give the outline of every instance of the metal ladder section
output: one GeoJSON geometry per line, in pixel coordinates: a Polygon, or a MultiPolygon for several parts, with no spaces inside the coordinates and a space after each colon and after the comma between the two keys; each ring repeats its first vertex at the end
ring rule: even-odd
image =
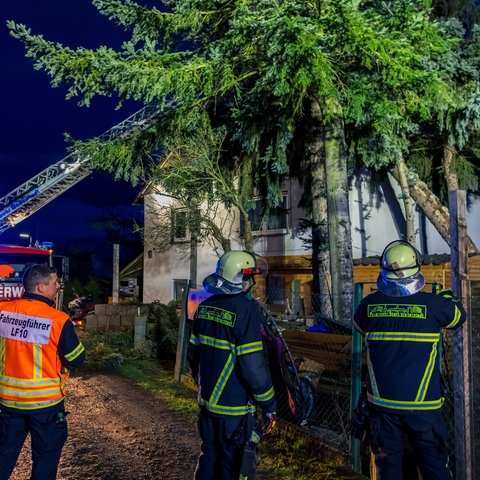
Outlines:
{"type": "MultiPolygon", "coordinates": [[[[53,164],[0,199],[0,233],[14,226],[34,213],[64,192],[88,176],[94,169],[90,164],[88,157],[80,157],[73,153],[53,164]]],[[[131,136],[136,130],[144,130],[153,124],[161,112],[149,104],[133,114],[98,137],[99,141],[107,141],[131,136]]]]}

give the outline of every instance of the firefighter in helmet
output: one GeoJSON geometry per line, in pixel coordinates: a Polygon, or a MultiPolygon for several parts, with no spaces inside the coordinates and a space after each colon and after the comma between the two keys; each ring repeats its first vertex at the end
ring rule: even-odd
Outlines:
{"type": "Polygon", "coordinates": [[[192,373],[198,384],[200,409],[198,427],[202,443],[195,474],[195,480],[235,480],[239,478],[245,442],[252,429],[259,406],[265,434],[272,429],[275,422],[276,403],[271,377],[264,357],[261,330],[261,315],[255,303],[250,300],[248,293],[254,284],[254,275],[267,273],[267,263],[253,253],[242,251],[229,251],[219,258],[215,272],[204,279],[203,284],[210,296],[198,306],[194,318],[188,352],[188,360],[192,373]]]}
{"type": "Polygon", "coordinates": [[[448,465],[448,432],[440,411],[444,401],[441,384],[440,357],[442,329],[457,329],[466,321],[466,313],[460,301],[449,291],[434,293],[421,292],[426,283],[421,270],[421,256],[413,246],[404,241],[395,241],[386,246],[381,258],[381,270],[377,280],[378,291],[368,295],[361,302],[354,315],[354,326],[366,339],[368,374],[366,380],[369,432],[368,436],[375,459],[377,478],[392,480],[403,480],[402,461],[404,436],[407,435],[414,451],[423,480],[452,480],[448,465]]]}

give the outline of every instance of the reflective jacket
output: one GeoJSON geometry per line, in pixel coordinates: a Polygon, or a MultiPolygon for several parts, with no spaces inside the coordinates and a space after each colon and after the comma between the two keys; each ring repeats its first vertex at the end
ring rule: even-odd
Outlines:
{"type": "Polygon", "coordinates": [[[444,400],[441,385],[440,365],[442,328],[455,329],[461,326],[466,320],[466,313],[461,303],[446,292],[437,295],[421,292],[403,297],[387,296],[379,291],[364,297],[354,315],[354,327],[365,335],[367,351],[368,381],[367,387],[369,404],[376,409],[398,413],[410,413],[414,411],[426,412],[440,408],[444,400]]]}
{"type": "Polygon", "coordinates": [[[0,303],[0,406],[4,409],[10,409],[34,412],[57,404],[64,400],[66,393],[65,386],[69,369],[78,367],[84,360],[84,347],[77,337],[72,323],[67,314],[51,307],[52,303],[48,298],[26,293],[22,299],[0,303]]]}
{"type": "Polygon", "coordinates": [[[194,377],[198,377],[199,393],[199,403],[214,415],[225,416],[238,416],[255,410],[255,405],[259,405],[264,412],[275,413],[276,407],[271,377],[264,358],[261,330],[261,316],[257,306],[242,293],[235,295],[214,295],[208,298],[199,305],[195,313],[188,353],[188,361],[194,377]]]}

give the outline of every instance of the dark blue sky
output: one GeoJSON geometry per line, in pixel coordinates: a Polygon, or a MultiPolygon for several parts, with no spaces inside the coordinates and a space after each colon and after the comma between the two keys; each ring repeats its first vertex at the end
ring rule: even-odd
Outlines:
{"type": "MultiPolygon", "coordinates": [[[[0,131],[0,198],[5,195],[44,169],[67,155],[63,133],[68,132],[75,138],[84,139],[101,134],[137,110],[142,105],[130,105],[115,112],[116,100],[99,98],[93,100],[89,108],[77,106],[77,99],[65,101],[66,87],[52,88],[46,72],[34,70],[32,60],[25,57],[26,50],[21,42],[10,36],[6,24],[7,19],[24,24],[35,34],[41,34],[47,39],[75,48],[79,46],[95,48],[103,44],[118,48],[125,36],[124,32],[96,10],[89,0],[16,0],[0,2],[0,54],[2,69],[0,77],[0,107],[2,121],[0,131]]],[[[90,241],[96,233],[89,228],[91,221],[110,207],[121,208],[124,212],[140,215],[139,207],[131,206],[139,189],[121,181],[116,182],[105,172],[95,172],[27,219],[0,235],[0,243],[26,243],[18,234],[29,233],[35,240],[52,242],[58,247],[90,241]]]]}

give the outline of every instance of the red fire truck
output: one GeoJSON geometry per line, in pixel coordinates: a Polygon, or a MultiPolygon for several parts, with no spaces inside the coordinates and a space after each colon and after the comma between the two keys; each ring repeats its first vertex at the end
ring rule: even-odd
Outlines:
{"type": "MultiPolygon", "coordinates": [[[[32,247],[8,245],[0,245],[0,300],[10,300],[19,298],[23,295],[22,277],[25,270],[33,264],[45,264],[56,268],[58,273],[59,278],[65,281],[68,274],[68,258],[61,256],[54,256],[51,248],[51,244],[44,244],[44,245],[32,247]]],[[[57,305],[62,305],[62,299],[58,298],[57,305]]]]}

